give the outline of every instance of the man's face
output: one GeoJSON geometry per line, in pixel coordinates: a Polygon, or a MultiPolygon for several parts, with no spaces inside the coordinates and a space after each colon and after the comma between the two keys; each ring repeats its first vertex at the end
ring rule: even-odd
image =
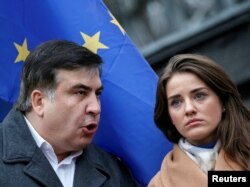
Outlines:
{"type": "Polygon", "coordinates": [[[58,71],[57,78],[58,85],[55,91],[54,98],[50,100],[47,96],[43,100],[44,104],[43,107],[43,120],[40,134],[53,146],[56,154],[62,154],[66,152],[81,150],[91,142],[96,131],[99,123],[101,107],[99,97],[102,91],[102,84],[100,79],[98,70],[90,71],[84,69],[74,70],[75,71],[60,70],[58,71]]]}

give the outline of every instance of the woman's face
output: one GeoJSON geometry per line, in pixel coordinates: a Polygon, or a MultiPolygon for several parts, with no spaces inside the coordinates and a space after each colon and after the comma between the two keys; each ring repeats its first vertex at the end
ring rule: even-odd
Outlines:
{"type": "Polygon", "coordinates": [[[166,88],[166,93],[167,97],[169,114],[172,121],[176,128],[182,136],[186,138],[191,144],[196,145],[204,145],[215,141],[215,132],[218,125],[221,120],[222,113],[223,111],[223,107],[218,96],[200,79],[196,75],[186,72],[181,73],[177,73],[172,76],[167,83],[166,88]]]}

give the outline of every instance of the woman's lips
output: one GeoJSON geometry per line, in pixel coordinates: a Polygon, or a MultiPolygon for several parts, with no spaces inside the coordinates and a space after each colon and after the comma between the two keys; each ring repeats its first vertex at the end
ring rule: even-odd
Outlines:
{"type": "Polygon", "coordinates": [[[189,120],[186,124],[186,126],[191,126],[198,125],[203,121],[200,119],[193,119],[189,120]]]}

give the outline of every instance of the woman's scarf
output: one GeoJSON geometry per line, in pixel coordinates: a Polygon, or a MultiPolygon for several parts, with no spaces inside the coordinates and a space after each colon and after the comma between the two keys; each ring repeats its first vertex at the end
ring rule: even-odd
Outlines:
{"type": "Polygon", "coordinates": [[[203,172],[207,174],[208,170],[214,170],[215,164],[216,161],[218,156],[219,150],[221,146],[220,141],[216,141],[218,142],[211,148],[208,148],[198,147],[191,144],[185,139],[183,138],[181,138],[178,144],[181,149],[200,167],[203,172]]]}

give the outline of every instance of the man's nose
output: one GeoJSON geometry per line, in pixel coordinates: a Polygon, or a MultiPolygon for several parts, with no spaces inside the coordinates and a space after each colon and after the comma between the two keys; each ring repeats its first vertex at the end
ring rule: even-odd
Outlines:
{"type": "Polygon", "coordinates": [[[91,95],[89,102],[88,103],[87,109],[87,113],[91,113],[95,115],[96,115],[100,114],[101,110],[100,99],[99,101],[98,95],[97,97],[94,93],[92,97],[91,95]]]}

